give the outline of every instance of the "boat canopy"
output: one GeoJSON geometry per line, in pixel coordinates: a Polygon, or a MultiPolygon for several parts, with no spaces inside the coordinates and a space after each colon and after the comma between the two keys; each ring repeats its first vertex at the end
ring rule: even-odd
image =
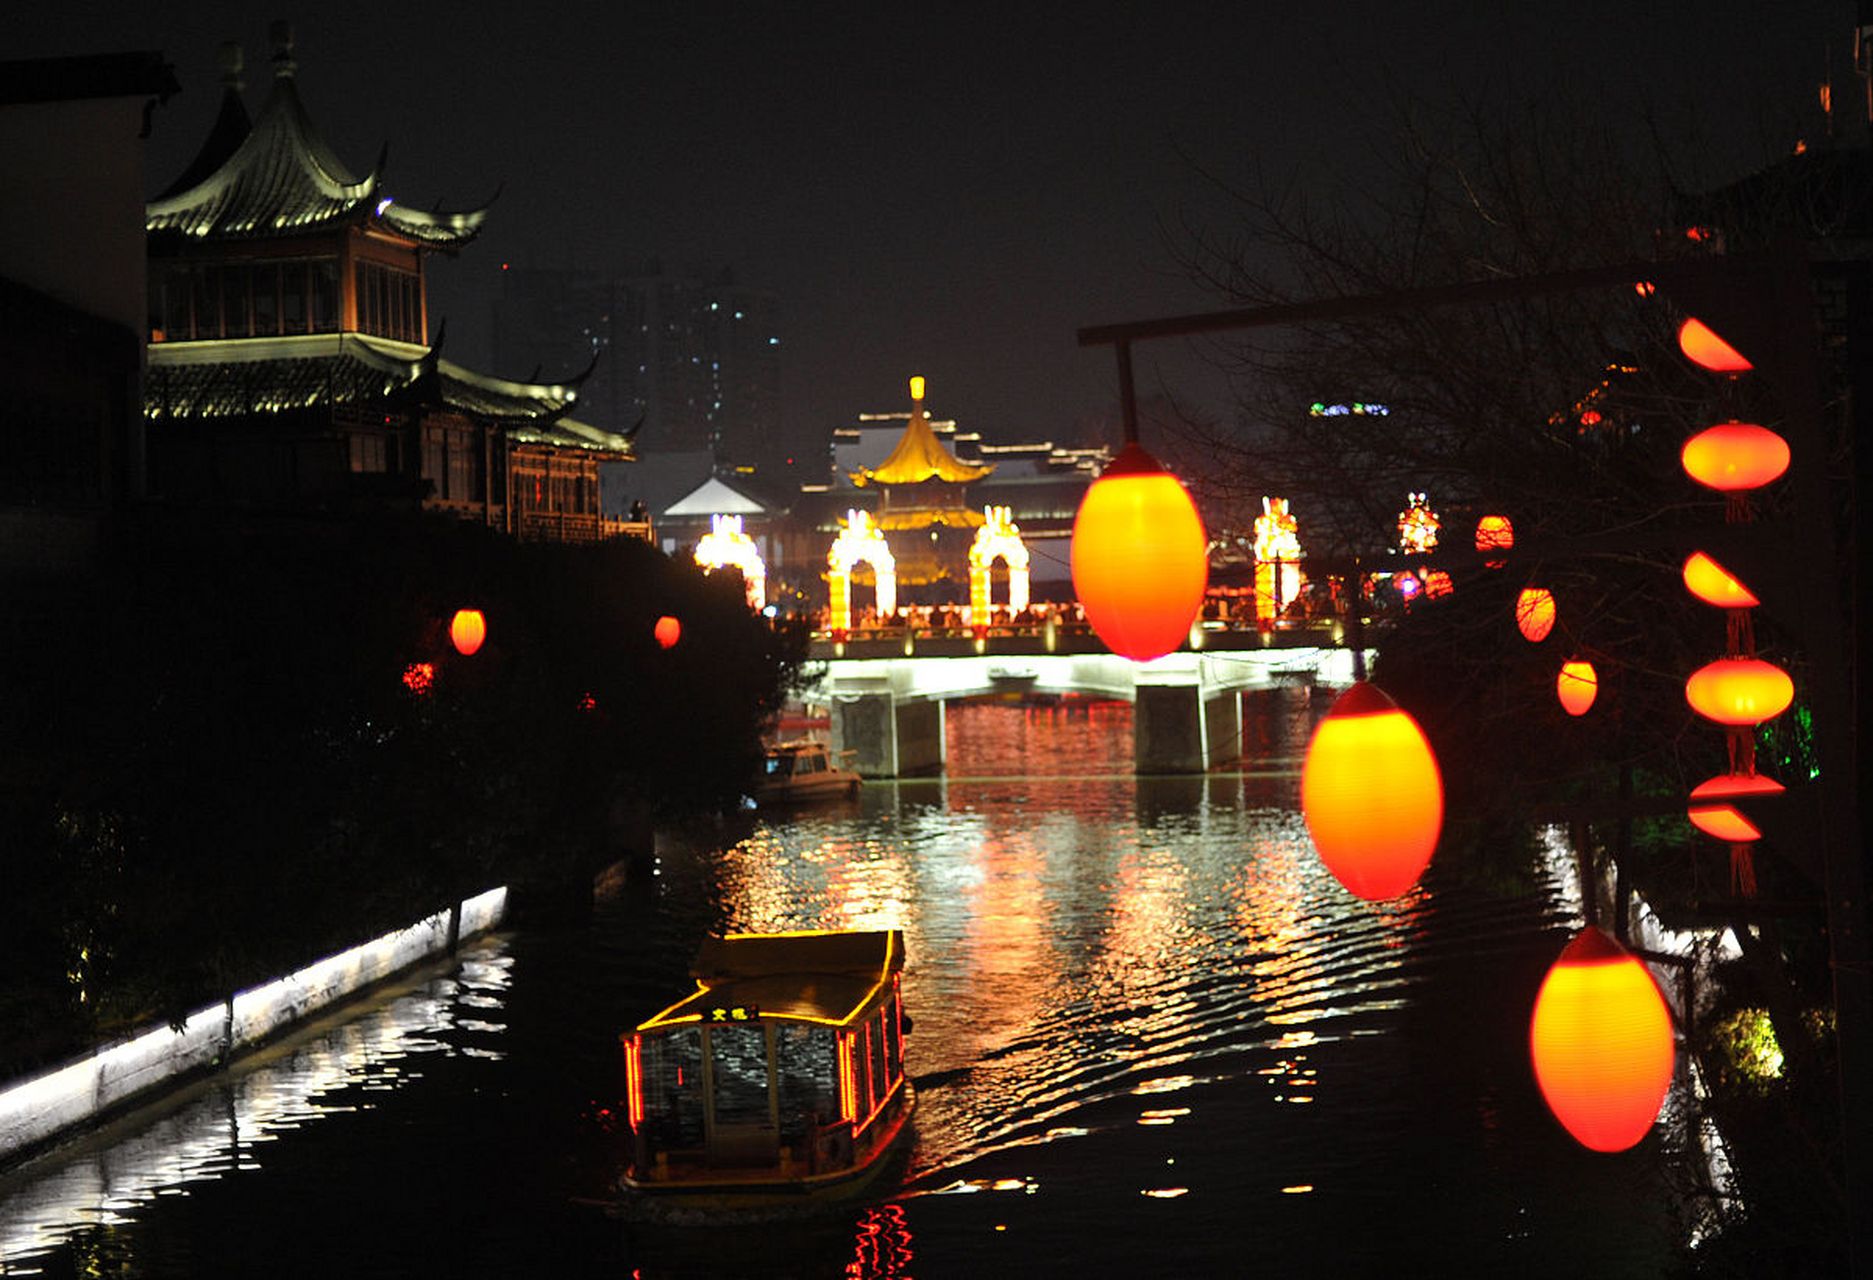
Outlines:
{"type": "Polygon", "coordinates": [[[683,1024],[740,1022],[755,1019],[786,1019],[843,1027],[853,1024],[903,967],[904,950],[901,930],[856,932],[810,931],[776,934],[738,934],[705,941],[691,969],[699,989],[638,1026],[640,1033],[683,1024]]]}

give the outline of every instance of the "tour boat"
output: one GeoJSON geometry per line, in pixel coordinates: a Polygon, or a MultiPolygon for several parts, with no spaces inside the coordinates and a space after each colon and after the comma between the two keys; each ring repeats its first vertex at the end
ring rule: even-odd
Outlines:
{"type": "Polygon", "coordinates": [[[704,942],[691,969],[698,989],[622,1036],[631,1147],[614,1211],[625,1217],[654,1221],[763,1220],[845,1202],[873,1187],[907,1137],[914,1096],[903,1066],[903,1034],[909,1027],[899,993],[905,953],[900,930],[735,934],[704,942]]]}
{"type": "Polygon", "coordinates": [[[804,739],[777,743],[767,748],[764,774],[758,784],[755,798],[759,804],[778,804],[852,795],[859,786],[860,776],[850,769],[834,767],[825,744],[814,740],[804,739]]]}

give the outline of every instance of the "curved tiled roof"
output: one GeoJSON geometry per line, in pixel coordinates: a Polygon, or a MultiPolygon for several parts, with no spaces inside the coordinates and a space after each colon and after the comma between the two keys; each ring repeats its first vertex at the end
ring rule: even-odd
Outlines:
{"type": "Polygon", "coordinates": [[[980,479],[994,470],[993,464],[975,465],[964,463],[955,458],[936,437],[920,401],[915,407],[904,434],[890,455],[877,468],[864,468],[848,473],[854,486],[915,484],[934,479],[949,483],[965,483],[980,479]]]}

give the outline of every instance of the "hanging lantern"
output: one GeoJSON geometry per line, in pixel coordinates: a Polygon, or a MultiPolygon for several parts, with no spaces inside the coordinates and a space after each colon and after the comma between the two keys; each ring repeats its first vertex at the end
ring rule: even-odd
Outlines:
{"type": "Polygon", "coordinates": [[[1755,658],[1732,657],[1713,661],[1692,674],[1687,681],[1685,691],[1687,702],[1699,715],[1721,724],[1736,726],[1753,726],[1781,714],[1793,700],[1793,684],[1788,674],[1772,664],[1755,658]]]}
{"type": "Polygon", "coordinates": [[[1731,773],[1716,775],[1692,789],[1687,810],[1688,819],[1699,829],[1716,838],[1734,843],[1753,841],[1761,837],[1760,829],[1730,802],[1736,798],[1766,797],[1783,793],[1786,789],[1772,778],[1756,773],[1731,773]]]}
{"type": "Polygon", "coordinates": [[[1207,538],[1201,518],[1186,489],[1137,444],[1128,444],[1089,488],[1075,517],[1070,554],[1072,582],[1092,628],[1114,653],[1144,662],[1170,652],[1185,640],[1201,606],[1207,582],[1207,538]]]}
{"type": "Polygon", "coordinates": [[[1745,492],[1770,483],[1786,472],[1790,461],[1790,450],[1786,441],[1775,432],[1754,423],[1731,421],[1712,426],[1689,438],[1681,448],[1681,462],[1685,471],[1695,480],[1709,488],[1727,493],[1745,492]]]}
{"type": "Polygon", "coordinates": [[[452,644],[462,656],[472,656],[482,647],[486,636],[486,625],[482,611],[471,609],[460,609],[453,615],[449,631],[452,644]]]}
{"type": "Polygon", "coordinates": [[[1443,789],[1435,756],[1416,721],[1376,687],[1362,680],[1342,694],[1316,728],[1308,747],[1303,770],[1301,798],[1304,818],[1323,863],[1350,892],[1369,901],[1395,898],[1413,886],[1430,860],[1440,834],[1443,811],[1443,789]]]}
{"type": "Polygon", "coordinates": [[[1718,373],[1736,374],[1750,371],[1753,367],[1750,361],[1701,321],[1692,316],[1681,324],[1678,331],[1678,343],[1686,357],[1707,370],[1718,373]]]}
{"type": "Polygon", "coordinates": [[[1694,551],[1685,561],[1682,571],[1683,580],[1688,590],[1701,601],[1722,608],[1753,608],[1760,604],[1759,599],[1746,587],[1712,558],[1701,551],[1694,551]]]}
{"type": "Polygon", "coordinates": [[[1557,677],[1556,690],[1559,701],[1567,714],[1578,717],[1585,714],[1592,706],[1597,696],[1597,673],[1591,662],[1580,659],[1571,659],[1563,663],[1557,677]]]}
{"type": "Polygon", "coordinates": [[[680,620],[673,616],[665,615],[657,619],[653,628],[653,635],[660,647],[666,650],[673,648],[680,640],[682,630],[680,620]]]}
{"type": "Polygon", "coordinates": [[[1529,587],[1519,592],[1515,607],[1515,618],[1518,629],[1525,639],[1534,643],[1544,640],[1551,631],[1556,621],[1557,609],[1553,595],[1548,589],[1529,587]]]}
{"type": "MultiPolygon", "coordinates": [[[[1484,515],[1479,521],[1475,533],[1475,547],[1478,552],[1507,551],[1514,546],[1513,526],[1508,517],[1498,514],[1484,515]]],[[[1501,568],[1505,562],[1499,559],[1485,561],[1487,568],[1501,568]]]]}
{"type": "Polygon", "coordinates": [[[1530,1049],[1536,1079],[1548,1107],[1569,1134],[1589,1149],[1605,1152],[1625,1151],[1644,1137],[1655,1120],[1674,1071],[1675,1047],[1669,1009],[1648,967],[1601,929],[1589,925],[1565,948],[1539,988],[1530,1027],[1530,1049]]]}

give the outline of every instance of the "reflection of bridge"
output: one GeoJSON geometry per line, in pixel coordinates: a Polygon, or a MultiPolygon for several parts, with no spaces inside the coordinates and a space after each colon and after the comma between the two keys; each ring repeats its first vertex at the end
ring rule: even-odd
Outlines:
{"type": "Polygon", "coordinates": [[[986,630],[878,628],[856,630],[840,643],[827,634],[814,637],[809,656],[826,666],[809,695],[830,705],[833,749],[855,751],[857,769],[866,776],[883,777],[938,771],[945,761],[943,704],[952,699],[986,696],[1080,694],[1134,702],[1135,766],[1139,773],[1199,772],[1236,757],[1241,737],[1240,693],[1290,683],[1349,684],[1353,677],[1354,653],[1346,647],[1341,619],[1283,622],[1272,630],[1202,627],[1193,631],[1193,646],[1141,665],[1114,655],[1084,627],[996,625],[986,630]]]}

